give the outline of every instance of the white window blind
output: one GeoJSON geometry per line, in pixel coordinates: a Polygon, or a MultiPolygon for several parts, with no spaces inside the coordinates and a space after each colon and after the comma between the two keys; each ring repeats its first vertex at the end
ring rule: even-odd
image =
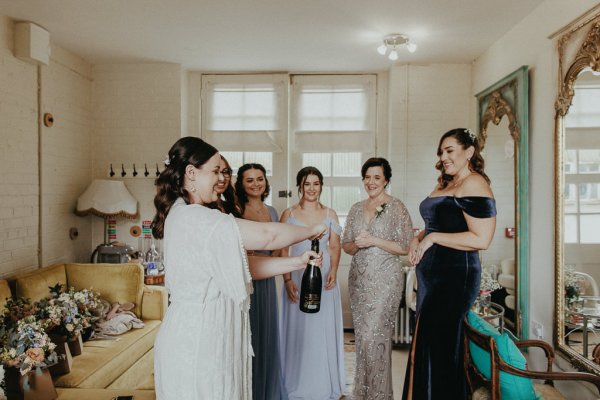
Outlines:
{"type": "Polygon", "coordinates": [[[281,152],[287,142],[281,138],[287,135],[287,75],[267,74],[263,75],[202,75],[202,136],[219,149],[226,149],[232,151],[259,151],[281,152]]]}
{"type": "Polygon", "coordinates": [[[316,145],[320,150],[331,151],[373,152],[374,148],[376,112],[376,75],[293,75],[292,80],[291,111],[291,125],[293,133],[293,145],[295,149],[305,152],[314,150],[316,145]]]}
{"type": "Polygon", "coordinates": [[[244,84],[218,83],[213,85],[212,89],[209,93],[210,112],[208,114],[208,129],[212,131],[274,131],[279,129],[277,92],[274,84],[244,84]]]}

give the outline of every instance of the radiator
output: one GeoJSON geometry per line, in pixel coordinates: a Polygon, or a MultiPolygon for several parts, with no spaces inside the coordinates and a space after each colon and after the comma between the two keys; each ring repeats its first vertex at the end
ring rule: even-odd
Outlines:
{"type": "Polygon", "coordinates": [[[412,336],[414,315],[414,311],[416,304],[416,278],[414,268],[415,267],[405,266],[402,267],[404,282],[404,289],[402,298],[398,312],[393,339],[394,344],[401,345],[410,344],[412,340],[412,336]]]}

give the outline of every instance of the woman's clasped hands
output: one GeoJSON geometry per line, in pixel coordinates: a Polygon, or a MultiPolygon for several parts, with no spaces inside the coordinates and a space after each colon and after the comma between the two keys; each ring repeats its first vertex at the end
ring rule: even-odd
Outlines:
{"type": "Polygon", "coordinates": [[[375,238],[372,234],[367,231],[363,230],[356,237],[354,241],[355,245],[360,249],[371,247],[375,245],[375,241],[374,240],[375,238]]]}

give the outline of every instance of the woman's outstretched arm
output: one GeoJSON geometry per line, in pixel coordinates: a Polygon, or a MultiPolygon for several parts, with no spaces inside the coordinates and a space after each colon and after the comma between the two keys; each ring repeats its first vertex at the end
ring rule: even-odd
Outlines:
{"type": "Polygon", "coordinates": [[[306,266],[311,256],[316,259],[317,265],[320,265],[322,260],[322,256],[312,251],[307,251],[300,256],[292,257],[268,257],[252,256],[248,257],[249,263],[249,267],[251,275],[254,280],[259,280],[286,273],[306,267],[306,266]]]}
{"type": "Polygon", "coordinates": [[[286,224],[282,224],[278,222],[256,222],[243,219],[236,219],[246,250],[277,250],[306,239],[310,239],[320,237],[324,234],[327,228],[324,224],[320,224],[308,227],[286,224]]]}
{"type": "Polygon", "coordinates": [[[324,223],[309,227],[299,226],[274,222],[269,223],[265,222],[257,222],[241,219],[236,219],[242,238],[244,246],[247,250],[277,250],[306,239],[319,238],[325,233],[327,229],[324,223]]]}

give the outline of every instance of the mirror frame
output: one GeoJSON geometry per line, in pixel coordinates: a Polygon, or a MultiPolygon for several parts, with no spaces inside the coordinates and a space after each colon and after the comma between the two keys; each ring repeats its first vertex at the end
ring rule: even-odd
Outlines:
{"type": "Polygon", "coordinates": [[[529,175],[528,124],[528,66],[523,66],[476,95],[478,106],[477,118],[478,136],[483,151],[487,137],[487,130],[490,122],[498,125],[504,116],[508,117],[509,133],[514,141],[515,215],[515,267],[517,271],[515,275],[516,294],[517,298],[515,314],[515,335],[524,340],[528,338],[529,314],[529,188],[528,179],[529,175]]]}
{"type": "Polygon", "coordinates": [[[558,39],[558,91],[555,103],[555,140],[554,147],[555,169],[555,191],[554,195],[555,207],[555,305],[554,342],[555,346],[568,360],[573,366],[586,371],[598,374],[600,370],[600,366],[587,359],[564,343],[564,312],[565,314],[563,271],[564,262],[563,241],[563,195],[564,191],[563,156],[565,141],[563,119],[567,114],[572,102],[574,94],[574,84],[579,74],[588,67],[600,73],[600,13],[588,18],[572,27],[558,39]],[[589,27],[589,31],[580,42],[576,52],[569,63],[566,59],[569,53],[573,51],[578,42],[573,36],[581,30],[589,27]]]}

